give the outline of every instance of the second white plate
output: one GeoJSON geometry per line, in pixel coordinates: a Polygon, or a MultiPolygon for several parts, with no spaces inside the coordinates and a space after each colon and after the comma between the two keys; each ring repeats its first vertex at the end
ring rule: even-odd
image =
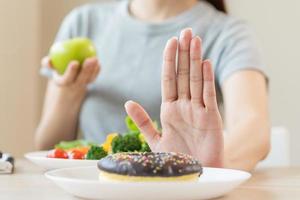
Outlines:
{"type": "Polygon", "coordinates": [[[26,158],[35,164],[43,168],[48,170],[51,169],[57,169],[64,168],[77,167],[92,166],[96,166],[98,161],[99,160],[79,160],[67,159],[47,158],[47,155],[48,151],[42,151],[38,152],[34,152],[28,153],[24,155],[25,157],[26,158]]]}
{"type": "Polygon", "coordinates": [[[252,176],[249,173],[237,170],[210,168],[204,168],[202,176],[195,182],[110,182],[99,179],[99,172],[96,166],[92,167],[87,167],[62,169],[46,172],[46,177],[55,182],[60,187],[67,192],[75,196],[88,199],[111,200],[154,200],[152,199],[161,200],[170,200],[168,199],[177,200],[195,200],[216,198],[224,195],[231,191],[252,176]]]}

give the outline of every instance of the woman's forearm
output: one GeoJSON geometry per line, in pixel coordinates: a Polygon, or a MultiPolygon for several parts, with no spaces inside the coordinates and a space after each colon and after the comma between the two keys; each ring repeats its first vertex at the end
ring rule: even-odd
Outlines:
{"type": "Polygon", "coordinates": [[[228,134],[225,135],[225,152],[224,159],[225,167],[230,168],[241,169],[249,171],[253,170],[258,162],[265,158],[269,151],[270,147],[270,124],[268,104],[268,94],[266,78],[262,73],[254,70],[241,70],[231,75],[223,84],[222,89],[224,98],[226,126],[228,134]]]}
{"type": "Polygon", "coordinates": [[[263,160],[267,155],[270,149],[270,131],[269,122],[264,118],[258,116],[254,116],[247,119],[240,120],[232,130],[228,130],[228,134],[225,135],[225,144],[224,167],[226,168],[239,169],[249,171],[253,170],[259,161],[263,160]]]}
{"type": "Polygon", "coordinates": [[[53,84],[55,83],[50,83],[47,93],[46,98],[45,106],[42,118],[36,132],[36,137],[35,139],[36,147],[41,150],[48,149],[52,148],[54,144],[55,144],[62,140],[71,140],[75,138],[77,132],[78,118],[80,110],[81,105],[85,95],[85,91],[79,91],[75,93],[58,87],[53,84]]]}
{"type": "MultiPolygon", "coordinates": [[[[42,117],[35,136],[35,144],[38,149],[47,149],[52,148],[57,143],[62,140],[71,140],[76,138],[79,114],[82,103],[86,95],[88,85],[94,82],[98,76],[100,71],[100,65],[97,58],[94,57],[86,59],[82,65],[77,61],[70,62],[65,73],[61,75],[54,73],[54,76],[49,80],[45,99],[42,117]]],[[[52,69],[50,59],[46,56],[43,60],[43,66],[46,66],[52,69]]]]}

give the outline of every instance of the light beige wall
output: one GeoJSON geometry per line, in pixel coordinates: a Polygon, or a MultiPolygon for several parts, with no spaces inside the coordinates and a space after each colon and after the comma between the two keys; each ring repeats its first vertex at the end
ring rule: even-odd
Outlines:
{"type": "Polygon", "coordinates": [[[48,48],[52,41],[62,18],[71,8],[79,4],[88,1],[78,0],[67,1],[57,0],[28,0],[24,1],[16,0],[11,0],[7,1],[0,1],[0,83],[0,150],[10,152],[16,156],[20,157],[25,152],[33,150],[33,140],[34,132],[39,120],[45,83],[45,79],[43,79],[39,76],[40,58],[47,53],[48,48]]]}
{"type": "Polygon", "coordinates": [[[0,90],[0,149],[13,152],[14,154],[19,155],[26,151],[32,149],[32,143],[33,133],[38,117],[39,106],[37,107],[39,100],[37,95],[39,80],[37,72],[40,34],[39,6],[40,4],[39,0],[26,0],[26,3],[22,3],[18,0],[11,0],[7,1],[0,1],[0,90]]]}

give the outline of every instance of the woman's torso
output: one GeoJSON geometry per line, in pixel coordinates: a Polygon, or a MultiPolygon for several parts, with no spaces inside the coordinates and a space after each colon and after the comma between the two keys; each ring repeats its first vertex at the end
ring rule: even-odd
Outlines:
{"type": "MultiPolygon", "coordinates": [[[[79,8],[72,12],[66,19],[57,37],[57,40],[63,40],[69,37],[76,37],[81,36],[91,38],[97,47],[98,55],[101,65],[101,72],[95,83],[90,85],[87,96],[82,105],[80,116],[80,128],[85,138],[91,140],[102,142],[108,133],[113,132],[117,132],[121,133],[126,131],[124,120],[126,114],[123,105],[128,100],[133,100],[139,102],[149,113],[153,119],[159,121],[161,98],[160,79],[161,75],[162,55],[165,44],[168,39],[174,36],[178,36],[183,28],[189,27],[193,28],[194,33],[201,36],[203,40],[204,58],[210,58],[214,63],[218,86],[225,77],[224,70],[230,70],[220,68],[221,63],[220,58],[225,50],[224,45],[225,36],[224,27],[234,25],[236,21],[215,10],[212,6],[204,2],[202,2],[190,10],[178,16],[160,24],[151,24],[141,22],[130,17],[127,10],[128,5],[127,1],[119,3],[101,4],[90,5],[79,8]]],[[[217,90],[218,96],[221,97],[220,89],[217,90]]]]}

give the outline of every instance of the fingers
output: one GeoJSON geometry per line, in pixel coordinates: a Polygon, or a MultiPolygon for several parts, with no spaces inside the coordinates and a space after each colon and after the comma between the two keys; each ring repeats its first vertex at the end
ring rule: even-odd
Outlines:
{"type": "Polygon", "coordinates": [[[76,83],[80,85],[85,85],[89,83],[95,74],[95,69],[99,66],[98,63],[97,58],[87,58],[83,64],[81,71],[76,80],[76,83]]]}
{"type": "Polygon", "coordinates": [[[93,74],[90,79],[89,83],[90,83],[94,82],[97,78],[101,70],[101,67],[98,61],[97,60],[97,65],[95,67],[93,74]]]}
{"type": "Polygon", "coordinates": [[[130,117],[136,124],[140,130],[144,135],[151,149],[154,149],[160,138],[160,135],[155,128],[149,116],[143,108],[138,104],[134,102],[130,101],[128,101],[127,103],[126,101],[125,107],[126,111],[130,117]]]}
{"type": "Polygon", "coordinates": [[[203,90],[203,98],[205,107],[209,110],[216,110],[218,109],[216,95],[215,82],[214,78],[214,74],[212,65],[211,61],[207,60],[203,62],[203,77],[204,81],[203,90]]]}
{"type": "Polygon", "coordinates": [[[199,104],[203,106],[203,94],[202,96],[203,90],[203,82],[202,63],[202,53],[201,40],[199,36],[193,38],[191,42],[190,53],[190,83],[191,101],[192,103],[199,104]]]}
{"type": "MultiPolygon", "coordinates": [[[[54,80],[57,84],[62,85],[66,85],[74,83],[84,86],[94,81],[97,77],[100,71],[100,67],[97,58],[90,58],[86,60],[81,69],[79,62],[77,61],[72,61],[69,65],[66,71],[63,75],[60,75],[55,72],[54,75],[54,80]]],[[[51,64],[47,57],[45,58],[44,58],[42,62],[45,67],[45,64],[50,63],[51,64]]]]}
{"type": "Polygon", "coordinates": [[[80,65],[78,61],[72,61],[69,65],[66,71],[62,76],[57,74],[55,71],[54,75],[54,79],[57,84],[62,85],[66,85],[70,84],[74,82],[76,78],[79,73],[80,69],[80,65]]]}
{"type": "Polygon", "coordinates": [[[162,70],[162,101],[164,102],[169,101],[173,101],[177,99],[177,95],[176,66],[176,59],[177,49],[178,43],[177,38],[171,38],[167,43],[164,52],[164,58],[162,70]]]}
{"type": "Polygon", "coordinates": [[[179,41],[178,62],[177,76],[178,82],[177,88],[178,90],[178,98],[189,98],[190,96],[189,78],[190,70],[190,44],[192,37],[192,30],[190,29],[184,29],[181,33],[179,41]]]}

